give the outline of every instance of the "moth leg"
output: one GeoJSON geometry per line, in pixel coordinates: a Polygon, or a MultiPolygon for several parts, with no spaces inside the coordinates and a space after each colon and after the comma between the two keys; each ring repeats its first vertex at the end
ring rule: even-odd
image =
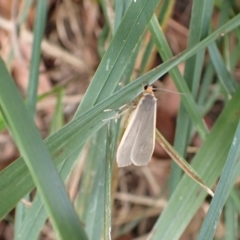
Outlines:
{"type": "Polygon", "coordinates": [[[115,120],[116,123],[118,119],[125,113],[131,108],[129,107],[134,107],[130,105],[133,105],[131,104],[124,104],[124,105],[117,109],[105,109],[104,112],[114,111],[116,112],[115,116],[101,120],[104,121],[115,120]]]}

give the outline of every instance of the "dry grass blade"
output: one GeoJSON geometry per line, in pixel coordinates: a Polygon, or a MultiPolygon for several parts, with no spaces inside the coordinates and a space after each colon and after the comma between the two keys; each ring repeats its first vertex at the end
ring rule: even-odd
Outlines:
{"type": "Polygon", "coordinates": [[[156,130],[156,139],[158,142],[170,156],[182,169],[183,171],[195,181],[203,187],[207,192],[209,194],[210,194],[213,198],[214,194],[211,189],[207,187],[201,178],[187,162],[180,156],[166,140],[158,130],[156,130]]]}

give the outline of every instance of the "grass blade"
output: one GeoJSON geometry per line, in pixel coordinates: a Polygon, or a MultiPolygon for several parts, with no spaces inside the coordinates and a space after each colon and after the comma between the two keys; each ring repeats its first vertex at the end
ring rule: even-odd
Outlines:
{"type": "MultiPolygon", "coordinates": [[[[180,72],[177,68],[175,68],[170,70],[170,74],[179,92],[186,94],[186,98],[182,98],[184,105],[196,126],[198,130],[201,135],[203,139],[207,133],[206,127],[203,122],[202,117],[194,100],[185,81],[180,72]]],[[[162,31],[161,30],[156,18],[155,16],[151,21],[149,27],[159,51],[161,56],[165,62],[166,61],[169,60],[172,56],[172,54],[169,46],[162,31]]]]}
{"type": "MultiPolygon", "coordinates": [[[[208,35],[209,25],[210,20],[211,22],[211,16],[212,14],[214,1],[194,1],[192,8],[188,42],[188,48],[195,45],[208,35]]],[[[196,122],[192,121],[192,124],[188,116],[187,112],[189,112],[185,105],[183,107],[183,102],[182,100],[180,107],[177,119],[176,135],[174,141],[174,146],[181,155],[185,156],[187,144],[188,144],[190,136],[192,125],[196,122]]],[[[186,61],[184,72],[184,77],[187,85],[192,93],[193,98],[196,99],[197,91],[199,87],[201,73],[203,65],[205,49],[204,49],[194,56],[190,58],[186,61]]],[[[178,183],[181,178],[181,170],[173,162],[171,171],[170,182],[170,193],[171,195],[178,183]]],[[[200,134],[203,140],[205,139],[203,135],[200,134]]]]}
{"type": "Polygon", "coordinates": [[[218,77],[220,81],[225,88],[229,96],[230,96],[235,92],[238,85],[233,78],[228,70],[227,71],[226,65],[223,60],[217,47],[216,43],[212,43],[208,48],[211,58],[212,64],[213,64],[218,77]]]}
{"type": "Polygon", "coordinates": [[[169,155],[182,170],[195,181],[206,190],[206,192],[212,196],[213,198],[214,194],[211,189],[210,189],[206,186],[204,182],[194,169],[191,166],[188,162],[181,157],[167,141],[161,134],[156,128],[156,139],[158,142],[169,155]]]}
{"type": "Polygon", "coordinates": [[[25,160],[32,177],[43,199],[45,205],[53,223],[55,229],[62,239],[68,239],[69,235],[73,239],[77,239],[81,238],[86,239],[86,236],[78,218],[68,197],[64,187],[59,177],[47,150],[44,145],[37,129],[23,102],[23,101],[12,79],[6,69],[2,60],[0,60],[0,68],[1,76],[0,80],[1,84],[0,93],[0,103],[2,111],[14,138],[15,141],[21,153],[25,160]],[[60,198],[63,201],[59,201],[60,198]]]}
{"type": "MultiPolygon", "coordinates": [[[[212,186],[219,176],[221,172],[230,147],[232,143],[232,139],[234,135],[238,122],[236,114],[240,106],[239,98],[240,88],[239,88],[218,119],[211,132],[206,139],[202,147],[195,156],[191,165],[200,176],[204,176],[203,179],[207,186],[212,186]]],[[[157,240],[166,239],[179,239],[183,231],[195,213],[202,203],[206,196],[206,192],[201,189],[195,182],[189,180],[188,176],[183,176],[183,177],[172,195],[166,207],[152,230],[152,235],[151,239],[159,239],[157,240]],[[171,230],[175,228],[175,232],[171,230]]],[[[212,202],[218,193],[215,190],[215,195],[212,202]]],[[[212,238],[204,238],[208,240],[212,238]]]]}
{"type": "Polygon", "coordinates": [[[47,13],[47,2],[48,1],[44,0],[42,1],[38,1],[36,18],[34,26],[34,37],[32,49],[31,62],[29,78],[29,82],[27,92],[27,105],[28,107],[30,112],[34,115],[36,106],[37,98],[38,80],[39,76],[39,69],[41,57],[41,44],[43,37],[45,29],[47,13]]]}
{"type": "Polygon", "coordinates": [[[222,173],[217,187],[215,196],[212,201],[208,212],[205,218],[203,223],[199,234],[198,239],[212,239],[214,235],[216,228],[215,229],[216,224],[219,220],[223,207],[232,189],[239,174],[240,170],[239,158],[240,152],[240,123],[239,121],[235,135],[232,141],[230,140],[232,144],[222,173]]]}

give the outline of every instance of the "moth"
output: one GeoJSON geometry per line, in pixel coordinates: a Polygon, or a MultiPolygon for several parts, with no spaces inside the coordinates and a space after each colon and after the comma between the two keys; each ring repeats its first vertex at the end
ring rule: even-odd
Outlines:
{"type": "Polygon", "coordinates": [[[151,159],[154,150],[155,144],[155,137],[156,115],[157,100],[154,94],[152,86],[146,86],[143,95],[140,100],[136,108],[132,114],[130,120],[122,138],[117,151],[117,161],[118,167],[125,167],[132,164],[139,166],[143,166],[148,164],[151,159]]]}

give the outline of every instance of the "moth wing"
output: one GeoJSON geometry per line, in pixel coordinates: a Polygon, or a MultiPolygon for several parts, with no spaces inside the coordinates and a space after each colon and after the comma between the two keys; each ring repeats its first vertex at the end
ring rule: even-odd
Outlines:
{"type": "Polygon", "coordinates": [[[140,106],[139,113],[137,117],[140,121],[137,134],[135,137],[134,145],[132,146],[131,157],[130,155],[131,161],[132,163],[138,166],[142,166],[148,164],[152,156],[154,150],[155,142],[155,137],[156,115],[156,99],[155,97],[151,95],[147,95],[143,100],[140,106]]]}
{"type": "Polygon", "coordinates": [[[136,139],[137,132],[141,122],[139,120],[139,113],[140,101],[136,108],[130,117],[130,120],[122,138],[119,146],[117,152],[117,161],[118,167],[124,167],[132,164],[130,155],[131,157],[132,148],[136,139]]]}

